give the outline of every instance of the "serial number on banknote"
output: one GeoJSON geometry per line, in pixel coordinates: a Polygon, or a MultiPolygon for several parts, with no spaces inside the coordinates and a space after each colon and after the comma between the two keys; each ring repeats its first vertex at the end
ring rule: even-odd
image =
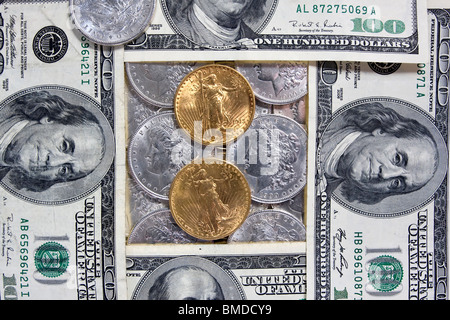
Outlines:
{"type": "Polygon", "coordinates": [[[377,14],[375,7],[373,6],[350,5],[346,4],[317,4],[311,5],[311,3],[306,4],[299,4],[298,3],[296,13],[305,13],[310,14],[310,13],[333,14],[357,14],[366,15],[368,14],[373,15],[377,14]]]}
{"type": "MultiPolygon", "coordinates": [[[[402,34],[406,29],[406,25],[404,21],[395,19],[391,19],[384,21],[371,16],[377,16],[379,13],[374,6],[349,5],[341,4],[299,4],[297,7],[297,14],[303,13],[306,14],[346,14],[367,16],[367,18],[355,17],[357,18],[350,19],[352,28],[349,32],[360,33],[377,34],[383,31],[394,35],[402,34]]],[[[309,21],[309,25],[305,25],[305,22],[291,20],[290,22],[294,28],[300,25],[304,27],[313,27],[314,23],[309,21]]],[[[342,23],[331,23],[327,20],[323,23],[323,27],[336,28],[342,28],[342,23]]],[[[319,27],[319,23],[314,24],[319,27]]]]}
{"type": "Polygon", "coordinates": [[[85,76],[89,76],[90,74],[90,67],[89,62],[91,53],[89,48],[90,44],[85,36],[82,36],[81,39],[81,65],[80,63],[81,71],[81,77],[82,75],[81,84],[83,85],[90,84],[90,78],[84,78],[85,76]]]}

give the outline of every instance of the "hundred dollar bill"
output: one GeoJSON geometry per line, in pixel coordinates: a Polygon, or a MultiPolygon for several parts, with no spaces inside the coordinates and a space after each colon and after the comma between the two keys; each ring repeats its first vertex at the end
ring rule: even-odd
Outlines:
{"type": "Polygon", "coordinates": [[[413,64],[346,62],[320,62],[310,68],[310,147],[314,148],[310,155],[308,218],[309,235],[308,242],[308,299],[448,299],[448,158],[449,94],[450,10],[430,9],[428,15],[430,40],[428,63],[413,64]]]}
{"type": "Polygon", "coordinates": [[[392,9],[392,0],[361,0],[355,1],[329,0],[324,2],[284,0],[203,1],[191,0],[159,0],[156,6],[154,16],[148,29],[139,37],[126,46],[125,57],[126,61],[211,60],[211,54],[215,60],[281,60],[326,60],[347,59],[359,61],[400,62],[425,62],[427,53],[426,14],[426,0],[399,0],[395,2],[395,10],[392,9]]]}
{"type": "Polygon", "coordinates": [[[257,248],[253,245],[247,244],[189,245],[176,246],[170,245],[148,246],[127,246],[127,276],[128,298],[132,300],[266,300],[297,300],[306,298],[306,251],[305,243],[271,243],[257,248]]]}
{"type": "Polygon", "coordinates": [[[0,139],[0,299],[117,299],[126,293],[125,282],[124,209],[117,199],[122,191],[124,156],[115,154],[116,147],[122,150],[123,117],[115,108],[123,97],[114,81],[114,76],[123,77],[123,53],[108,47],[101,47],[87,40],[71,23],[68,1],[2,1],[0,5],[0,139]]]}

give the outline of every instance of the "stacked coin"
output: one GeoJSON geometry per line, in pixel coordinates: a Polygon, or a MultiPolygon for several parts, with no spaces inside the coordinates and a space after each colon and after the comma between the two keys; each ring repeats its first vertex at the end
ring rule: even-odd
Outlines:
{"type": "MultiPolygon", "coordinates": [[[[157,211],[158,219],[149,218],[157,214],[152,212],[136,224],[128,242],[187,242],[219,240],[229,238],[229,242],[246,241],[304,241],[304,226],[302,222],[301,212],[295,212],[299,217],[289,213],[284,204],[301,194],[306,182],[306,133],[302,126],[301,116],[304,112],[305,106],[300,103],[306,91],[306,83],[301,83],[299,88],[278,101],[267,99],[255,98],[257,88],[233,67],[219,64],[206,65],[191,63],[128,63],[126,67],[129,84],[142,100],[163,111],[173,107],[173,112],[157,112],[141,123],[130,141],[129,150],[129,162],[131,174],[141,187],[152,197],[170,201],[164,213],[173,215],[161,226],[162,213],[157,211]],[[203,145],[200,157],[191,162],[194,153],[191,142],[203,145]],[[262,227],[266,223],[280,225],[279,229],[266,232],[270,226],[262,227]],[[283,234],[283,224],[289,224],[292,228],[283,234]],[[262,226],[249,232],[248,224],[262,226]],[[252,162],[248,155],[257,153],[256,161],[252,162]],[[151,240],[154,234],[159,234],[159,240],[151,240]],[[177,128],[182,128],[187,134],[183,136],[177,128]],[[172,80],[164,84],[171,72],[172,80]],[[167,228],[175,223],[178,228],[167,228]],[[280,209],[268,209],[278,205],[280,209]],[[214,159],[202,158],[211,155],[214,159]],[[165,229],[164,237],[159,233],[165,229]],[[251,140],[256,133],[257,139],[251,140]],[[173,165],[174,160],[178,166],[173,165]]],[[[295,76],[304,79],[306,67],[299,63],[295,76]]],[[[260,69],[268,69],[260,64],[260,69]]]]}
{"type": "MultiPolygon", "coordinates": [[[[205,65],[197,62],[172,63],[126,63],[126,70],[129,82],[134,92],[147,104],[156,110],[148,112],[147,108],[137,116],[129,127],[134,131],[127,150],[130,173],[134,182],[151,197],[163,201],[168,200],[175,212],[171,213],[184,231],[200,239],[218,239],[229,236],[242,224],[249,212],[248,203],[257,202],[258,206],[284,203],[301,192],[306,182],[306,133],[298,123],[304,121],[304,107],[299,108],[297,104],[307,91],[306,65],[302,63],[234,63],[205,65]],[[216,149],[207,152],[217,158],[232,159],[238,167],[226,162],[210,164],[188,164],[195,154],[188,137],[204,146],[215,145],[216,149]],[[190,173],[196,165],[198,180],[190,181],[190,194],[185,193],[181,171],[186,167],[190,173]],[[188,211],[178,205],[180,198],[199,202],[188,211]],[[238,151],[235,155],[227,154],[228,150],[244,150],[244,157],[240,160],[238,151]],[[243,183],[225,192],[223,185],[230,186],[235,180],[243,183]],[[244,205],[238,210],[232,202],[238,198],[244,205]],[[159,109],[174,108],[174,112],[161,113],[159,109]],[[256,132],[257,140],[248,142],[256,132]],[[256,152],[256,160],[252,162],[252,154],[256,152]],[[182,134],[180,127],[187,132],[187,136],[182,134]],[[224,147],[230,143],[235,144],[230,148],[224,147]],[[235,195],[238,190],[243,193],[239,196],[235,195]]],[[[76,26],[86,38],[100,45],[116,46],[129,42],[139,37],[150,24],[156,4],[154,0],[97,1],[70,0],[71,16],[76,26]]],[[[138,241],[153,242],[141,234],[151,235],[151,226],[167,216],[170,210],[150,213],[137,223],[130,237],[130,243],[138,241]]],[[[178,232],[168,232],[154,242],[176,242],[178,232]]],[[[160,226],[159,230],[174,230],[160,226]]],[[[263,211],[258,216],[271,211],[263,211]]],[[[255,239],[264,239],[256,235],[255,239]]]]}

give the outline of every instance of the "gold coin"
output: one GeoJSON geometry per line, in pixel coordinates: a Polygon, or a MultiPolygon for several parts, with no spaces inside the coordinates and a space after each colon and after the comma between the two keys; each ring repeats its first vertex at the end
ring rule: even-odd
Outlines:
{"type": "Polygon", "coordinates": [[[213,164],[206,159],[199,163],[192,162],[181,169],[172,182],[169,197],[170,210],[176,223],[187,233],[197,238],[205,240],[216,240],[224,238],[234,232],[246,219],[250,209],[251,201],[251,193],[250,188],[244,176],[237,167],[224,161],[215,159],[213,164]]]}
{"type": "Polygon", "coordinates": [[[247,130],[253,120],[255,109],[255,97],[251,85],[239,72],[232,68],[222,65],[212,64],[198,68],[187,75],[180,84],[175,95],[174,108],[175,115],[180,127],[187,131],[193,140],[205,145],[214,144],[225,144],[237,138],[247,130]]]}

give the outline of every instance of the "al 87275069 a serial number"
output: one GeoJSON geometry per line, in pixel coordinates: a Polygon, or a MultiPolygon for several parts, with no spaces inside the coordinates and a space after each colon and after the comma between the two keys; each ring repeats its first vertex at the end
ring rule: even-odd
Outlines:
{"type": "Polygon", "coordinates": [[[313,4],[315,5],[307,4],[298,4],[297,9],[297,13],[310,13],[333,14],[356,14],[369,15],[367,14],[373,15],[377,14],[375,7],[371,6],[370,7],[366,6],[357,5],[339,4],[313,4]]]}

